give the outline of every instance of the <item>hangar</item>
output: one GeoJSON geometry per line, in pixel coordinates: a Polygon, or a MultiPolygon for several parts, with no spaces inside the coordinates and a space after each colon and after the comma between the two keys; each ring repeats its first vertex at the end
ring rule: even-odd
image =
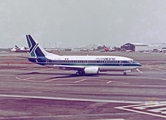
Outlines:
{"type": "Polygon", "coordinates": [[[128,43],[124,44],[122,47],[121,45],[121,50],[124,51],[128,51],[135,52],[135,45],[130,43],[128,43]]]}
{"type": "Polygon", "coordinates": [[[128,43],[124,44],[122,47],[121,45],[121,49],[127,51],[125,50],[129,50],[133,52],[138,52],[145,51],[149,51],[149,46],[147,44],[143,43],[128,43]]]}

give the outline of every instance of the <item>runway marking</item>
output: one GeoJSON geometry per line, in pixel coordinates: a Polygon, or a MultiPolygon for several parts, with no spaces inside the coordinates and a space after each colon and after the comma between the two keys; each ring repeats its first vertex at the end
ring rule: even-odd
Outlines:
{"type": "MultiPolygon", "coordinates": [[[[65,117],[66,118],[73,117],[73,115],[56,115],[54,116],[26,116],[16,117],[12,116],[12,119],[40,119],[38,118],[42,119],[40,118],[46,118],[44,119],[49,118],[64,118],[65,117]]],[[[7,120],[11,120],[11,117],[0,117],[0,119],[7,120]]]]}
{"type": "Polygon", "coordinates": [[[34,79],[34,77],[25,78],[23,79],[18,77],[14,77],[18,80],[25,81],[35,82],[29,79],[34,79]]]}
{"type": "Polygon", "coordinates": [[[82,82],[88,80],[86,79],[82,79],[77,81],[73,82],[75,83],[77,83],[82,82]]]}
{"type": "Polygon", "coordinates": [[[107,119],[108,118],[104,119],[94,119],[97,120],[124,120],[126,119],[120,118],[113,118],[107,119]]]}
{"type": "Polygon", "coordinates": [[[111,83],[113,81],[108,81],[107,84],[111,83]]]}
{"type": "Polygon", "coordinates": [[[114,83],[126,84],[130,84],[126,82],[116,81],[109,81],[105,83],[107,83],[107,84],[115,82],[114,83]]]}
{"type": "MultiPolygon", "coordinates": [[[[53,115],[51,116],[28,116],[14,117],[13,115],[12,119],[37,119],[41,118],[39,119],[44,118],[42,119],[46,118],[44,119],[51,118],[67,118],[75,116],[78,116],[76,115],[53,115]]],[[[106,119],[92,119],[95,120],[125,120],[122,118],[113,118],[109,119],[105,118],[106,119]]],[[[0,117],[0,119],[7,120],[11,120],[11,117],[0,117]]],[[[95,115],[93,114],[85,114],[83,115],[88,117],[90,115],[95,115]]]]}
{"type": "Polygon", "coordinates": [[[34,96],[20,95],[15,95],[11,94],[13,95],[5,94],[0,94],[0,97],[15,98],[21,98],[34,99],[38,99],[53,100],[58,100],[73,101],[79,101],[83,102],[81,101],[88,102],[95,102],[110,103],[123,103],[138,104],[143,102],[137,101],[131,101],[117,100],[111,100],[97,99],[93,99],[79,98],[72,98],[58,97],[53,97],[39,96],[34,96]]]}
{"type": "Polygon", "coordinates": [[[163,103],[151,104],[149,105],[145,104],[131,105],[126,106],[116,107],[115,108],[128,111],[134,112],[138,113],[145,114],[149,115],[154,116],[165,118],[166,118],[166,102],[161,102],[163,103]]]}
{"type": "Polygon", "coordinates": [[[58,80],[60,78],[55,78],[57,79],[53,79],[44,81],[45,82],[50,82],[58,80]]]}
{"type": "Polygon", "coordinates": [[[44,81],[39,81],[31,80],[29,79],[34,79],[34,77],[26,78],[23,79],[18,77],[15,77],[17,80],[30,82],[36,82],[40,83],[44,81]]]}

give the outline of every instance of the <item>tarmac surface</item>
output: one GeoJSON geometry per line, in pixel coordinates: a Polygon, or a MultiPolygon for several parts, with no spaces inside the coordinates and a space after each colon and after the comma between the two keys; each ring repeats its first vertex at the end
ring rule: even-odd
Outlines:
{"type": "Polygon", "coordinates": [[[105,72],[98,75],[76,76],[74,71],[59,70],[33,64],[27,61],[28,54],[2,53],[4,54],[0,54],[0,119],[5,120],[157,120],[162,120],[166,119],[166,58],[166,54],[154,53],[101,53],[99,54],[116,55],[114,54],[121,55],[133,58],[142,64],[140,70],[144,73],[140,73],[136,71],[130,72],[127,76],[123,76],[121,72],[105,72]]]}

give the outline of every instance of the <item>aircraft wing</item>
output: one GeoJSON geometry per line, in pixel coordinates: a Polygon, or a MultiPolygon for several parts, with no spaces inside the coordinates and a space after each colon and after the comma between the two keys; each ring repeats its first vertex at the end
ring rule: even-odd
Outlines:
{"type": "Polygon", "coordinates": [[[54,67],[59,69],[63,69],[76,70],[82,70],[86,67],[84,66],[73,66],[59,65],[54,65],[54,67]]]}

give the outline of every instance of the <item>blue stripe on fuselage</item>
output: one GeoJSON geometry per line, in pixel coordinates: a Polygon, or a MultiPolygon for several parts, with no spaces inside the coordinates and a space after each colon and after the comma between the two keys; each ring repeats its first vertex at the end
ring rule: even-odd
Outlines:
{"type": "Polygon", "coordinates": [[[42,65],[46,65],[47,64],[46,60],[47,61],[46,57],[39,57],[35,58],[28,58],[29,61],[35,63],[42,65]]]}
{"type": "Polygon", "coordinates": [[[132,62],[126,61],[119,61],[121,62],[116,61],[115,63],[108,63],[110,62],[114,62],[112,61],[92,61],[94,62],[90,61],[83,61],[81,62],[77,60],[74,60],[79,62],[74,62],[67,60],[69,61],[59,60],[50,60],[44,57],[37,57],[36,60],[37,58],[37,63],[41,65],[59,65],[74,66],[141,66],[141,64],[137,62],[135,62],[135,61],[131,63],[132,62]]]}

